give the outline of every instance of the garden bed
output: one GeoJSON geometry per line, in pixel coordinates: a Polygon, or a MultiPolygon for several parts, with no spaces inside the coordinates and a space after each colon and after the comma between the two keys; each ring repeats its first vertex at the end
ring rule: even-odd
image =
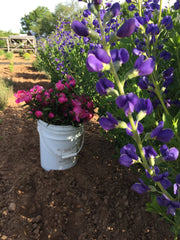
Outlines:
{"type": "MultiPolygon", "coordinates": [[[[47,172],[42,169],[40,165],[39,139],[36,124],[31,120],[27,120],[24,111],[14,102],[15,98],[13,97],[9,100],[8,105],[4,111],[0,112],[0,119],[4,120],[0,124],[0,135],[2,138],[0,141],[0,205],[1,209],[0,232],[0,239],[15,240],[129,240],[173,240],[173,236],[169,229],[169,225],[164,221],[160,220],[158,215],[145,212],[145,204],[150,198],[149,194],[139,195],[130,189],[132,184],[138,180],[138,174],[134,171],[121,166],[118,162],[118,155],[113,144],[105,139],[100,135],[100,131],[96,116],[85,128],[85,143],[83,148],[79,155],[79,159],[77,165],[69,170],[61,171],[53,171],[47,172]]],[[[20,65],[14,66],[14,72],[10,72],[7,65],[0,65],[0,78],[11,78],[14,83],[14,93],[19,89],[23,89],[27,90],[35,84],[40,84],[44,86],[49,85],[49,81],[43,73],[33,71],[30,66],[20,65]]]]}

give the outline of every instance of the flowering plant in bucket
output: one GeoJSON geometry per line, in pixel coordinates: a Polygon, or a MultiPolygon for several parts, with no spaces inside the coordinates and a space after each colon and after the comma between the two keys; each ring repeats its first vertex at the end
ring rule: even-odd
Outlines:
{"type": "Polygon", "coordinates": [[[46,121],[48,124],[61,125],[70,125],[77,126],[82,123],[87,122],[93,117],[94,108],[93,103],[90,97],[82,95],[77,95],[75,89],[76,82],[74,78],[69,75],[66,75],[66,80],[60,80],[52,87],[48,89],[44,89],[41,85],[36,85],[28,91],[22,90],[18,90],[15,95],[16,99],[16,103],[25,102],[24,107],[26,106],[28,118],[46,121]]]}

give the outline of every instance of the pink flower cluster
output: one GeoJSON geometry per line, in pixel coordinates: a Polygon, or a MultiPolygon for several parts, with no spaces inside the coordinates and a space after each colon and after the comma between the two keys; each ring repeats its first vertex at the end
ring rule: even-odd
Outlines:
{"type": "Polygon", "coordinates": [[[75,89],[76,83],[73,77],[66,75],[66,81],[60,79],[55,85],[55,86],[47,90],[45,90],[42,86],[36,85],[28,91],[23,90],[19,90],[15,95],[16,99],[16,103],[25,102],[25,106],[28,106],[28,110],[27,114],[34,119],[40,119],[46,122],[58,125],[69,124],[77,125],[83,122],[89,121],[93,116],[94,112],[94,108],[92,100],[89,96],[80,96],[75,93],[75,89]]]}

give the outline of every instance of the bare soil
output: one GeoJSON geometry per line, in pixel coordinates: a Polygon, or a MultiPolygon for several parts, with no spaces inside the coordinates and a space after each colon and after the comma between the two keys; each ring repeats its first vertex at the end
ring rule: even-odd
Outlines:
{"type": "MultiPolygon", "coordinates": [[[[0,137],[0,177],[0,239],[5,240],[116,240],[173,240],[173,236],[169,230],[169,226],[164,220],[160,220],[158,215],[146,212],[145,205],[151,197],[147,194],[143,195],[139,195],[130,189],[132,184],[138,180],[138,174],[131,170],[119,165],[114,145],[110,142],[102,137],[100,133],[100,129],[97,120],[97,115],[85,128],[85,144],[79,155],[78,162],[73,168],[62,171],[46,171],[41,168],[40,159],[39,138],[36,123],[27,119],[22,108],[14,102],[15,98],[10,98],[7,106],[4,110],[0,112],[0,137]]],[[[18,89],[23,89],[27,90],[35,84],[40,84],[46,87],[50,82],[42,72],[35,72],[30,65],[14,65],[14,70],[12,74],[7,65],[0,64],[0,78],[9,78],[13,80],[15,93],[18,89]]],[[[12,62],[28,62],[16,55],[12,62]]],[[[0,58],[0,62],[5,61],[0,58]]]]}

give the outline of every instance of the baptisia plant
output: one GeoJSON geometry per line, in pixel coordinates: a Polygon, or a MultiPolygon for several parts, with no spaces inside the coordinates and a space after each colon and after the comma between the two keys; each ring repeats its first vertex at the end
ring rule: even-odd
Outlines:
{"type": "Polygon", "coordinates": [[[66,79],[59,80],[54,86],[48,89],[44,89],[42,86],[36,85],[28,91],[22,90],[18,90],[15,95],[16,99],[16,103],[24,102],[26,103],[22,106],[26,108],[28,118],[36,119],[38,120],[42,120],[50,124],[61,125],[70,125],[77,126],[82,123],[88,122],[93,116],[94,110],[93,102],[89,96],[79,95],[76,94],[75,87],[76,83],[74,78],[66,74],[66,79]]]}
{"type": "MultiPolygon", "coordinates": [[[[179,150],[175,147],[171,146],[171,142],[174,137],[174,133],[170,128],[164,127],[165,122],[161,115],[151,127],[149,132],[145,132],[144,124],[147,117],[153,114],[155,105],[152,102],[150,98],[145,98],[137,96],[134,92],[126,92],[126,83],[131,79],[139,77],[142,78],[138,85],[150,90],[157,96],[166,113],[168,112],[162,97],[163,92],[160,91],[160,84],[156,81],[156,77],[158,67],[155,57],[151,54],[150,45],[146,46],[147,42],[142,42],[141,47],[138,41],[139,47],[133,50],[137,57],[132,68],[125,74],[123,80],[121,74],[122,68],[129,60],[130,54],[125,48],[115,49],[116,44],[122,39],[127,38],[138,32],[142,33],[145,39],[145,34],[152,34],[148,39],[148,44],[156,42],[155,46],[157,50],[156,36],[160,33],[159,27],[160,23],[168,30],[172,28],[171,18],[166,17],[161,21],[162,0],[159,5],[155,0],[151,5],[149,1],[144,4],[144,8],[147,4],[149,10],[145,11],[145,15],[142,17],[142,10],[141,1],[139,1],[137,6],[139,13],[133,18],[121,20],[121,25],[109,36],[107,36],[106,26],[113,17],[117,17],[120,13],[120,4],[116,3],[110,6],[102,17],[101,7],[103,6],[102,0],[96,0],[88,4],[88,8],[94,15],[100,29],[99,35],[96,39],[99,43],[99,48],[96,47],[88,52],[86,63],[87,69],[91,72],[96,72],[101,73],[101,77],[95,86],[98,93],[104,96],[112,95],[115,99],[114,104],[117,110],[117,114],[107,112],[107,116],[100,117],[99,123],[104,130],[111,130],[115,128],[123,131],[135,141],[135,144],[129,143],[120,149],[119,163],[126,167],[129,167],[135,164],[139,164],[144,168],[142,176],[137,183],[133,184],[132,189],[140,194],[151,192],[153,199],[153,204],[149,204],[149,209],[160,214],[171,223],[173,224],[173,230],[176,240],[180,232],[180,198],[179,171],[178,167],[173,169],[169,163],[179,161],[179,150]],[[158,18],[153,19],[153,9],[160,10],[158,18]],[[122,116],[118,115],[118,109],[124,110],[124,115],[126,120],[122,120],[122,116]],[[113,81],[103,76],[107,71],[111,74],[113,81]],[[159,22],[152,24],[148,24],[149,20],[159,22]],[[111,50],[112,45],[114,49],[111,50]],[[150,84],[149,79],[152,80],[150,84]]],[[[88,26],[84,27],[78,21],[74,21],[71,25],[76,34],[81,34],[81,36],[89,36],[90,31],[88,26]]],[[[168,81],[172,73],[171,68],[162,74],[168,81]]],[[[159,57],[166,59],[169,57],[166,51],[162,51],[159,57]]],[[[136,8],[135,5],[129,8],[131,12],[136,8]]]]}

